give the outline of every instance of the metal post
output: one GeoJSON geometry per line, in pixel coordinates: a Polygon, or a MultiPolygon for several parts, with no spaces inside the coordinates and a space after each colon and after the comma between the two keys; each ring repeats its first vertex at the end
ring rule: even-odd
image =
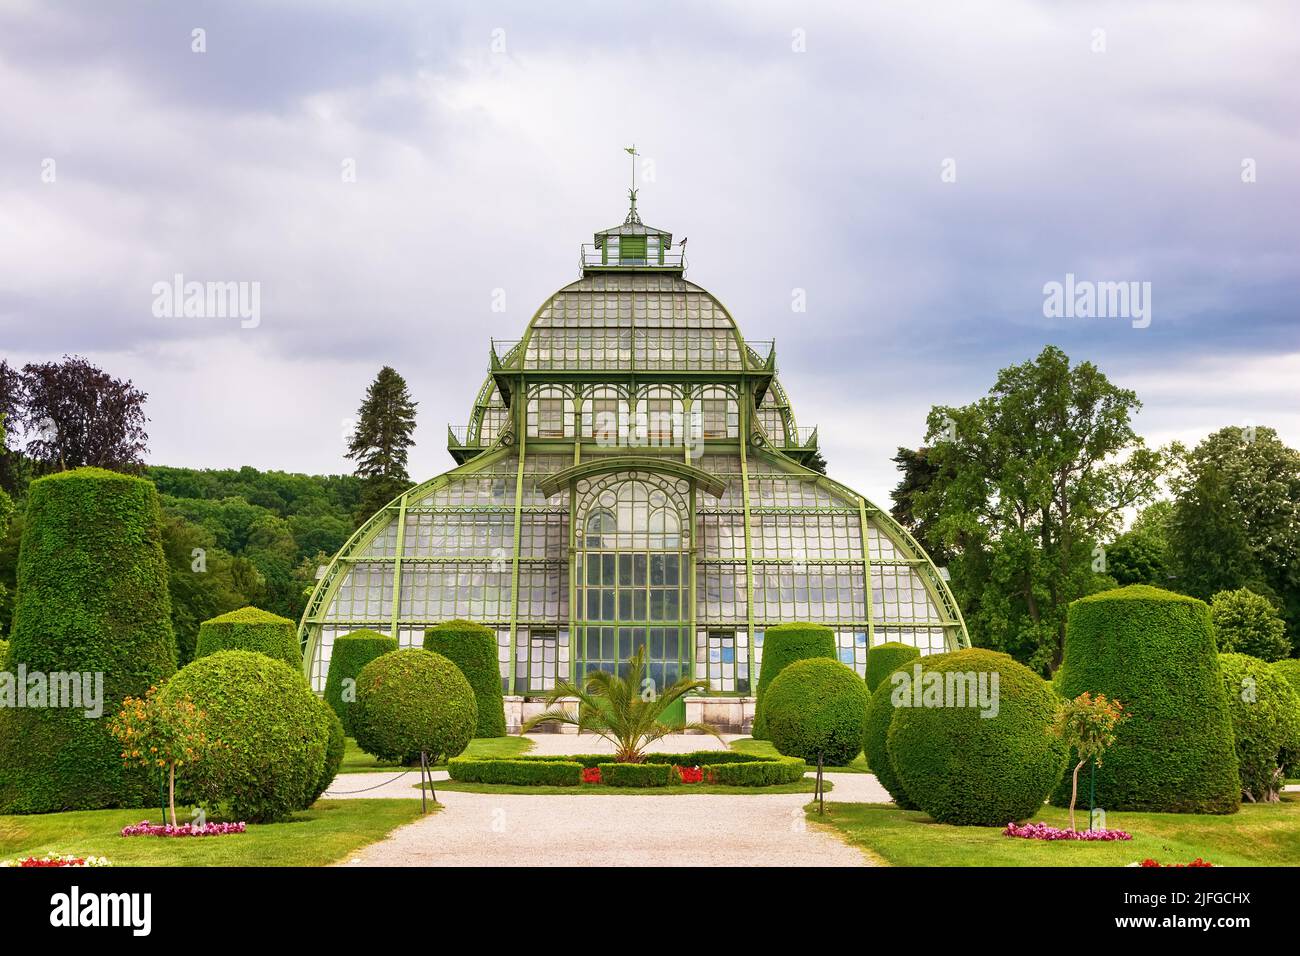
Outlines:
{"type": "Polygon", "coordinates": [[[824,814],[824,794],[823,771],[823,753],[819,752],[818,756],[817,771],[817,779],[816,788],[819,801],[819,814],[824,814]]]}

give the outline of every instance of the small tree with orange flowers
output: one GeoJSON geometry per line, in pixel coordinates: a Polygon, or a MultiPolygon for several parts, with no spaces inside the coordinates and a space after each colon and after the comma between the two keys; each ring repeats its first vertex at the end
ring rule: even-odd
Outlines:
{"type": "Polygon", "coordinates": [[[1116,740],[1118,727],[1127,717],[1120,702],[1099,694],[1093,695],[1085,691],[1072,700],[1063,702],[1057,710],[1054,732],[1080,757],[1073,771],[1070,807],[1070,828],[1075,831],[1075,814],[1079,773],[1083,766],[1090,761],[1100,766],[1105,752],[1116,740]]]}
{"type": "Polygon", "coordinates": [[[123,747],[122,755],[127,764],[167,770],[171,826],[177,826],[175,804],[176,769],[197,763],[214,743],[207,736],[205,711],[199,710],[188,696],[166,704],[160,699],[157,687],[151,687],[144,698],[127,697],[121,710],[110,722],[109,730],[123,747]]]}

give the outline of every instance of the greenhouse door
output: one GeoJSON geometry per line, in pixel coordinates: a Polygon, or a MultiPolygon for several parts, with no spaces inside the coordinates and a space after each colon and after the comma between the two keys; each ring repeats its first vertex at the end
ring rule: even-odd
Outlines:
{"type": "Polygon", "coordinates": [[[658,692],[688,672],[689,635],[689,482],[642,472],[612,474],[577,482],[574,570],[576,589],[578,677],[597,669],[626,675],[628,658],[643,649],[647,663],[643,692],[658,692]]]}

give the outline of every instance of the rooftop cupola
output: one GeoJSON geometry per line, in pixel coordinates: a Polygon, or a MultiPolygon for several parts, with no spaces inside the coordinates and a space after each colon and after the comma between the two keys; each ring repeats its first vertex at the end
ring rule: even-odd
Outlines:
{"type": "Polygon", "coordinates": [[[612,271],[621,272],[632,270],[663,272],[682,274],[685,268],[684,246],[680,244],[674,251],[671,232],[644,225],[637,209],[637,194],[635,172],[637,151],[634,145],[625,149],[632,157],[632,183],[628,191],[629,209],[622,225],[595,232],[593,244],[582,245],[580,259],[583,274],[612,271]]]}

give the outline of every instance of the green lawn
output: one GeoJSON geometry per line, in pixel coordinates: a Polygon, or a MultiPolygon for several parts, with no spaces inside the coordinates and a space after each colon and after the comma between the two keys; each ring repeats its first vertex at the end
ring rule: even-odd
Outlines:
{"type": "MultiPolygon", "coordinates": [[[[463,756],[478,757],[513,757],[526,752],[534,746],[534,742],[525,737],[509,736],[497,738],[476,738],[471,741],[463,756]]],[[[408,768],[401,765],[381,762],[375,757],[364,752],[356,744],[355,740],[349,737],[346,741],[346,748],[344,758],[340,768],[340,773],[352,773],[390,771],[397,772],[408,768]]]]}
{"type": "MultiPolygon", "coordinates": [[[[814,792],[815,781],[809,778],[794,783],[761,787],[746,787],[702,784],[681,784],[662,787],[613,787],[600,785],[554,786],[539,786],[486,784],[447,780],[434,782],[435,792],[446,791],[505,794],[538,795],[667,795],[690,794],[765,795],[814,792]]],[[[825,788],[829,793],[833,787],[830,781],[826,781],[825,788]]]]}
{"type": "MultiPolygon", "coordinates": [[[[1225,816],[1123,812],[1107,813],[1107,827],[1132,832],[1132,841],[1091,843],[1031,840],[1001,836],[1001,828],[957,827],[934,823],[925,813],[900,810],[891,804],[827,804],[824,818],[811,807],[808,819],[824,821],[882,863],[904,866],[1121,866],[1150,857],[1160,862],[1189,862],[1198,857],[1215,864],[1235,866],[1300,866],[1300,794],[1287,793],[1280,804],[1244,805],[1238,814],[1225,816]]],[[[1033,819],[1063,828],[1068,827],[1068,810],[1046,807],[1033,819]]]]}
{"type": "MultiPolygon", "coordinates": [[[[770,741],[758,740],[751,737],[745,737],[732,740],[729,745],[730,749],[758,756],[779,757],[779,753],[770,741]]],[[[864,756],[860,754],[847,766],[824,766],[824,772],[849,773],[870,773],[864,756]]],[[[815,762],[809,768],[815,770],[815,762]]]]}
{"type": "Polygon", "coordinates": [[[420,799],[361,799],[353,800],[322,800],[283,823],[250,825],[245,833],[208,837],[121,837],[120,829],[148,818],[157,823],[158,809],[78,811],[36,815],[0,815],[0,859],[45,855],[48,851],[79,856],[103,856],[116,866],[318,866],[343,860],[358,849],[378,841],[399,826],[416,820],[421,814],[420,799]]]}

